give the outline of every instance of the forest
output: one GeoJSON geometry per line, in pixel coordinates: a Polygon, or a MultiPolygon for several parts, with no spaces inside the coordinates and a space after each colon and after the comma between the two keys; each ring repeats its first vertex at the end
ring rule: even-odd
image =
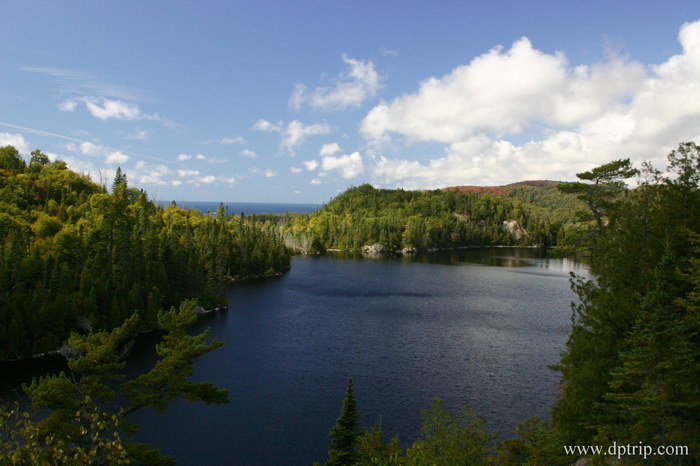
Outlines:
{"type": "MultiPolygon", "coordinates": [[[[572,329],[560,362],[552,368],[561,374],[559,393],[549,420],[530,419],[518,427],[516,437],[496,444],[483,419],[469,409],[450,413],[438,399],[424,414],[422,435],[404,450],[397,439],[386,440],[380,426],[361,427],[351,378],[336,426],[331,429],[328,464],[574,464],[580,456],[564,451],[566,445],[636,445],[688,447],[686,455],[657,455],[644,459],[648,464],[698,464],[700,456],[700,147],[689,141],[670,153],[665,171],[646,163],[637,169],[627,160],[617,160],[577,175],[580,181],[545,187],[521,186],[497,195],[452,191],[379,190],[367,185],[352,188],[315,213],[304,215],[241,217],[228,215],[222,207],[216,216],[156,205],[141,191],[129,188],[125,176],[119,171],[110,192],[36,150],[27,164],[11,146],[0,150],[0,235],[3,239],[0,261],[0,357],[7,358],[54,349],[66,339],[79,352],[68,360],[75,379],[63,374],[41,378],[24,387],[35,408],[48,408],[51,414],[37,421],[19,407],[2,410],[0,460],[25,464],[52,457],[101,464],[140,462],[170,463],[149,448],[129,441],[126,414],[144,406],[165,410],[169,401],[179,396],[208,403],[226,402],[228,393],[209,384],[189,382],[192,360],[220,346],[221,342],[206,343],[207,333],[191,337],[184,330],[192,321],[195,296],[204,307],[222,304],[226,278],[281,273],[289,267],[289,242],[307,250],[354,249],[377,241],[394,249],[409,247],[421,249],[509,244],[560,246],[588,262],[597,278],[570,277],[579,302],[572,305],[572,329]],[[119,357],[122,341],[141,329],[156,327],[166,332],[158,349],[160,359],[152,371],[119,384],[118,396],[111,381],[124,368],[119,357]],[[528,233],[518,239],[503,227],[503,222],[514,220],[528,233]],[[114,410],[102,410],[116,399],[123,403],[114,410]],[[633,189],[625,182],[633,178],[639,183],[633,189]]],[[[635,464],[643,460],[631,452],[621,459],[635,464]]],[[[603,464],[600,456],[590,460],[603,464]]]]}
{"type": "Polygon", "coordinates": [[[286,271],[290,265],[290,253],[277,237],[262,232],[244,218],[230,215],[221,206],[217,215],[203,215],[198,211],[181,209],[174,204],[164,207],[149,199],[145,192],[128,186],[126,176],[118,168],[111,191],[70,170],[59,160],[51,162],[40,150],[33,151],[29,163],[25,162],[13,146],[0,148],[0,294],[0,361],[55,350],[66,340],[72,330],[108,330],[118,327],[134,312],[138,313],[144,330],[156,327],[158,311],[195,297],[206,310],[226,304],[227,280],[243,277],[273,275],[286,271]]]}
{"type": "Polygon", "coordinates": [[[503,194],[464,192],[457,190],[408,191],[400,189],[378,189],[368,184],[349,189],[326,204],[319,210],[310,214],[278,216],[257,216],[262,228],[272,231],[277,230],[288,246],[303,252],[322,252],[329,249],[358,250],[364,246],[379,243],[390,251],[413,250],[417,251],[426,250],[504,245],[539,246],[543,248],[574,243],[581,226],[576,213],[586,207],[575,195],[557,190],[555,183],[515,187],[503,194]],[[504,222],[511,223],[511,228],[505,228],[504,222]]]}

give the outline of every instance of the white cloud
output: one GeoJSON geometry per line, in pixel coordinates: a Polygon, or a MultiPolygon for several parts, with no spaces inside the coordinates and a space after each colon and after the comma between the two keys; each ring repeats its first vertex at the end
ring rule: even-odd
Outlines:
{"type": "Polygon", "coordinates": [[[286,149],[289,153],[294,154],[297,147],[305,142],[307,136],[326,134],[330,132],[330,127],[327,123],[306,125],[297,120],[292,120],[282,132],[282,147],[286,149]]]}
{"type": "Polygon", "coordinates": [[[239,135],[236,136],[231,138],[221,138],[217,140],[220,144],[245,144],[246,140],[242,137],[239,135]]]}
{"type": "Polygon", "coordinates": [[[321,165],[322,170],[327,171],[340,170],[342,177],[348,179],[355,177],[364,171],[364,167],[362,158],[358,152],[353,152],[352,154],[344,155],[336,157],[332,156],[327,156],[323,157],[321,165]]]}
{"type": "Polygon", "coordinates": [[[340,146],[336,143],[332,143],[324,144],[321,148],[318,155],[322,156],[333,155],[341,150],[340,146]]]}
{"type": "Polygon", "coordinates": [[[178,172],[178,176],[181,178],[195,176],[199,175],[201,173],[197,170],[192,170],[186,169],[188,170],[179,169],[178,172]]]}
{"type": "Polygon", "coordinates": [[[207,175],[209,176],[205,176],[198,179],[199,182],[203,183],[208,184],[212,183],[216,181],[216,177],[212,175],[207,175]]]}
{"type": "Polygon", "coordinates": [[[150,131],[141,129],[140,128],[136,128],[136,129],[126,135],[127,140],[128,139],[137,140],[147,140],[150,134],[150,131]]]}
{"type": "Polygon", "coordinates": [[[423,189],[466,184],[501,184],[526,179],[572,179],[574,174],[620,157],[629,157],[634,161],[650,160],[663,167],[665,155],[681,141],[700,140],[700,21],[682,25],[679,36],[683,52],[658,65],[647,66],[616,56],[592,65],[571,66],[562,53],[548,54],[535,49],[525,37],[516,41],[508,51],[497,47],[440,78],[430,78],[420,83],[417,91],[378,105],[367,114],[360,128],[369,148],[375,149],[388,140],[408,144],[421,141],[445,144],[443,154],[420,160],[387,156],[380,151],[369,170],[375,183],[400,187],[423,189]],[[526,132],[529,142],[521,143],[512,137],[526,132]]]}
{"type": "Polygon", "coordinates": [[[382,77],[376,72],[374,62],[359,60],[343,55],[342,59],[348,66],[348,70],[335,78],[330,86],[318,87],[308,93],[304,84],[296,83],[288,104],[293,108],[299,110],[305,102],[312,107],[324,110],[344,110],[348,108],[358,108],[366,99],[375,96],[380,87],[382,77]]]}
{"type": "Polygon", "coordinates": [[[105,162],[109,164],[123,163],[127,162],[130,158],[129,156],[119,151],[113,151],[106,154],[105,158],[105,162]]]}
{"type": "Polygon", "coordinates": [[[251,173],[264,176],[264,177],[269,178],[275,177],[278,174],[274,171],[269,169],[264,169],[253,168],[252,170],[251,168],[251,173]]]}
{"type": "Polygon", "coordinates": [[[197,154],[195,157],[195,159],[200,160],[205,160],[208,158],[205,155],[201,154],[197,154]]]}
{"type": "Polygon", "coordinates": [[[177,160],[180,161],[184,161],[189,160],[193,157],[191,155],[187,154],[180,154],[177,156],[177,160]]]}
{"type": "Polygon", "coordinates": [[[61,111],[67,111],[71,112],[75,110],[77,106],[78,102],[76,100],[72,99],[67,99],[57,104],[57,109],[61,111]]]}
{"type": "Polygon", "coordinates": [[[253,151],[249,149],[245,149],[239,154],[241,155],[248,158],[257,158],[257,154],[253,151]]]}
{"type": "Polygon", "coordinates": [[[181,182],[183,181],[175,179],[177,180],[171,180],[171,185],[175,187],[179,186],[183,183],[181,182]]]}
{"type": "MultiPolygon", "coordinates": [[[[169,184],[163,177],[170,175],[171,171],[168,167],[162,164],[155,165],[151,165],[143,161],[138,161],[135,165],[135,169],[127,171],[129,179],[134,180],[138,184],[148,184],[162,186],[169,184]]],[[[171,180],[170,185],[174,185],[171,180]]]]}
{"type": "Polygon", "coordinates": [[[402,96],[389,103],[382,103],[371,110],[362,122],[361,131],[368,139],[379,139],[392,132],[402,135],[412,140],[451,143],[478,133],[489,133],[497,135],[516,134],[533,127],[539,121],[557,125],[571,125],[595,115],[612,104],[628,96],[641,85],[645,71],[641,65],[615,57],[606,63],[569,68],[567,59],[562,53],[548,54],[535,49],[526,37],[515,42],[507,52],[499,46],[473,60],[467,65],[460,66],[441,78],[430,78],[423,81],[417,93],[402,96]]]}
{"type": "Polygon", "coordinates": [[[92,155],[90,156],[98,155],[106,151],[103,146],[90,142],[81,142],[77,147],[81,154],[86,155],[92,155]]]}
{"type": "Polygon", "coordinates": [[[308,171],[312,171],[316,169],[319,165],[319,162],[316,160],[308,160],[303,162],[304,165],[308,171]]]}
{"type": "Polygon", "coordinates": [[[156,115],[143,114],[138,105],[119,100],[114,100],[103,98],[98,99],[90,97],[80,99],[86,106],[91,115],[101,120],[114,119],[127,121],[138,120],[158,120],[161,118],[156,115]]]}
{"type": "Polygon", "coordinates": [[[276,123],[272,123],[264,119],[259,119],[252,127],[251,129],[259,131],[272,132],[280,132],[282,129],[282,123],[280,122],[276,123]]]}
{"type": "Polygon", "coordinates": [[[290,166],[290,172],[294,174],[298,174],[303,172],[304,171],[300,168],[292,166],[291,168],[290,166]]]}
{"type": "Polygon", "coordinates": [[[315,178],[310,181],[310,184],[315,185],[320,185],[321,183],[321,179],[319,178],[315,178]]]}
{"type": "Polygon", "coordinates": [[[24,154],[29,152],[29,147],[22,134],[16,133],[0,133],[0,147],[4,147],[8,145],[14,146],[17,151],[24,154]]]}

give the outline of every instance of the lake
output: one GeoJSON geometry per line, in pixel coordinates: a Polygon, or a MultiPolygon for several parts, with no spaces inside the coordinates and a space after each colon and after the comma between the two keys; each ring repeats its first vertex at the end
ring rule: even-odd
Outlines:
{"type": "MultiPolygon", "coordinates": [[[[211,326],[213,336],[226,341],[226,346],[203,357],[196,365],[193,380],[210,381],[230,390],[230,404],[214,406],[175,402],[166,416],[150,411],[136,412],[133,419],[141,428],[136,439],[161,447],[163,452],[174,456],[180,464],[308,464],[326,459],[328,433],[339,413],[348,375],[352,375],[362,422],[366,428],[380,422],[387,436],[400,435],[405,446],[419,435],[421,409],[428,408],[435,397],[442,398],[450,409],[469,405],[488,420],[488,427],[502,439],[512,436],[518,423],[530,416],[547,417],[557,389],[558,375],[546,367],[557,362],[565,345],[571,317],[570,302],[576,298],[567,285],[570,270],[587,275],[584,265],[563,259],[545,259],[534,249],[490,248],[421,255],[415,258],[362,258],[349,255],[303,256],[293,258],[292,268],[284,277],[234,285],[229,292],[229,309],[206,317],[197,323],[197,331],[211,326]]],[[[152,363],[152,341],[142,340],[132,352],[133,371],[152,363]]]]}

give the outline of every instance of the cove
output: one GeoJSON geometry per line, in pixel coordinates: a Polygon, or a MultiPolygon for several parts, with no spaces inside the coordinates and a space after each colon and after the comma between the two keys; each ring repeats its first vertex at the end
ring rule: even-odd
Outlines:
{"type": "MultiPolygon", "coordinates": [[[[415,440],[420,430],[420,413],[438,396],[452,409],[468,405],[488,419],[488,427],[502,439],[512,436],[518,423],[531,416],[546,418],[556,395],[558,375],[546,367],[557,362],[564,348],[570,324],[570,304],[575,298],[568,285],[569,271],[587,275],[585,266],[568,260],[544,258],[534,249],[495,248],[447,252],[400,258],[365,258],[349,255],[303,256],[294,258],[291,270],[284,277],[234,285],[229,292],[229,311],[212,314],[197,322],[195,332],[211,326],[213,336],[226,341],[226,346],[198,360],[192,380],[207,380],[230,390],[230,404],[213,406],[175,402],[165,416],[151,411],[135,412],[133,420],[141,427],[136,439],[161,448],[163,453],[173,455],[180,464],[308,464],[326,459],[328,432],[338,416],[348,374],[353,376],[362,423],[367,427],[381,422],[387,437],[399,435],[405,445],[415,440]]],[[[131,367],[136,371],[152,362],[152,341],[142,339],[131,353],[131,367]]]]}

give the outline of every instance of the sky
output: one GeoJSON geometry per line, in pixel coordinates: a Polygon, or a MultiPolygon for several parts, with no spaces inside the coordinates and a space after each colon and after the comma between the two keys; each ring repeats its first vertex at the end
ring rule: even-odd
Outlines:
{"type": "Polygon", "coordinates": [[[651,162],[663,169],[667,153],[683,141],[700,141],[700,4],[695,1],[429,1],[128,1],[55,1],[7,0],[2,5],[3,26],[0,30],[0,146],[14,145],[26,159],[36,147],[109,187],[118,166],[126,172],[130,187],[142,188],[157,200],[198,201],[323,203],[350,187],[368,183],[381,188],[430,189],[458,185],[499,185],[530,179],[573,180],[576,173],[619,158],[651,162]]]}

